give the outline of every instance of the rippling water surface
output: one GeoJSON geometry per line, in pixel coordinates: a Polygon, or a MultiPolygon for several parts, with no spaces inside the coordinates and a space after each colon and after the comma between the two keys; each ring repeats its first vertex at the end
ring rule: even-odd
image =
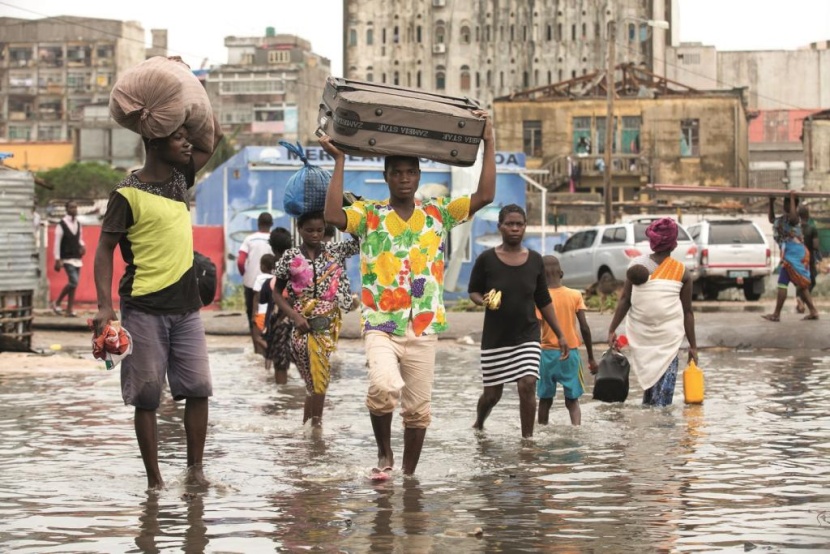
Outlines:
{"type": "MultiPolygon", "coordinates": [[[[362,350],[353,344],[339,351],[339,365],[330,390],[322,435],[300,426],[304,390],[293,370],[290,384],[278,388],[256,359],[242,350],[213,352],[214,390],[205,469],[214,486],[187,499],[182,481],[185,454],[181,407],[165,400],[160,410],[161,465],[169,488],[158,495],[144,492],[145,479],[132,428],[132,409],[121,405],[117,373],[55,368],[37,373],[0,371],[0,550],[19,552],[289,552],[309,550],[328,552],[668,552],[689,551],[828,552],[830,541],[830,359],[826,353],[704,353],[701,364],[706,371],[706,400],[703,406],[684,406],[679,383],[675,406],[662,410],[640,408],[636,389],[625,405],[604,405],[582,397],[583,426],[571,428],[561,396],[555,400],[551,426],[538,428],[534,441],[520,441],[516,389],[508,389],[479,437],[470,430],[480,389],[476,348],[455,345],[439,350],[433,419],[416,477],[374,485],[365,478],[376,453],[364,404],[365,383],[362,350]]],[[[402,432],[396,415],[393,444],[400,462],[402,432]]]]}

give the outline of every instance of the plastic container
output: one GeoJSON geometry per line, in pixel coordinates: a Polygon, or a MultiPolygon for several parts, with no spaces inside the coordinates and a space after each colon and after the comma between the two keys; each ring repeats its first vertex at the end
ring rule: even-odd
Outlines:
{"type": "Polygon", "coordinates": [[[704,397],[704,376],[702,371],[695,363],[692,359],[684,371],[683,378],[685,403],[690,404],[699,404],[703,403],[704,397]]]}

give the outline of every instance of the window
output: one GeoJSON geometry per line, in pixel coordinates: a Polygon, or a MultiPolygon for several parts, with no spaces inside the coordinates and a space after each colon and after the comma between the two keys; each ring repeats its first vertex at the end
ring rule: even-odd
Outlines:
{"type": "Polygon", "coordinates": [[[480,73],[478,72],[476,72],[475,77],[475,85],[477,89],[481,87],[480,73]]]}
{"type": "Polygon", "coordinates": [[[563,32],[562,22],[557,24],[556,41],[558,42],[562,40],[563,32]]]}
{"type": "Polygon", "coordinates": [[[381,39],[382,44],[386,44],[386,30],[384,27],[381,32],[381,39]]]}
{"type": "Polygon", "coordinates": [[[523,121],[523,150],[526,155],[534,157],[542,157],[543,153],[542,146],[542,128],[541,121],[537,120],[531,120],[529,121],[523,121]]]}
{"type": "Polygon", "coordinates": [[[357,44],[357,31],[354,29],[350,29],[349,34],[349,46],[356,46],[357,44]]]}
{"type": "Polygon", "coordinates": [[[463,26],[461,29],[461,42],[464,44],[470,44],[471,42],[471,36],[470,27],[468,26],[463,26]]]}
{"type": "Polygon", "coordinates": [[[241,55],[240,61],[241,65],[253,65],[254,63],[254,54],[252,53],[246,53],[241,55]]]}
{"type": "Polygon", "coordinates": [[[398,43],[400,42],[399,29],[398,25],[393,28],[393,43],[397,44],[398,43]]]}
{"type": "Polygon", "coordinates": [[[486,74],[486,86],[488,86],[488,87],[492,85],[492,74],[491,70],[488,70],[486,74]]]}
{"type": "Polygon", "coordinates": [[[572,144],[573,152],[577,154],[588,155],[592,153],[591,138],[591,117],[574,117],[572,121],[573,126],[572,137],[572,144]]]}
{"type": "Polygon", "coordinates": [[[680,153],[681,157],[696,157],[700,155],[699,134],[699,119],[686,119],[681,121],[680,153]]]}
{"type": "Polygon", "coordinates": [[[622,116],[622,153],[627,154],[639,154],[641,150],[640,147],[640,136],[641,118],[637,116],[622,116]]]}
{"type": "Polygon", "coordinates": [[[485,31],[485,41],[489,42],[491,39],[491,27],[490,25],[486,25],[485,31]]]}
{"type": "Polygon", "coordinates": [[[59,125],[49,125],[40,124],[38,127],[38,136],[37,140],[42,141],[55,141],[61,139],[61,133],[62,127],[59,125]]]}
{"type": "Polygon", "coordinates": [[[528,38],[527,33],[527,26],[525,25],[523,25],[522,30],[522,36],[523,36],[522,40],[526,42],[528,38]]]}
{"type": "MultiPolygon", "coordinates": [[[[598,154],[605,154],[606,126],[606,117],[596,117],[596,150],[598,154]]],[[[615,117],[614,120],[612,134],[612,148],[611,150],[612,154],[617,152],[617,136],[618,118],[615,117]]]]}
{"type": "Polygon", "coordinates": [[[476,26],[475,31],[475,40],[476,42],[480,42],[481,39],[480,34],[480,27],[476,26]]]}
{"type": "Polygon", "coordinates": [[[551,41],[553,37],[552,36],[553,30],[552,25],[548,24],[546,27],[546,39],[547,41],[551,41]]]}
{"type": "Polygon", "coordinates": [[[268,64],[273,64],[290,63],[290,50],[272,50],[268,52],[268,64]]]}
{"type": "Polygon", "coordinates": [[[523,73],[523,78],[522,80],[523,84],[523,88],[529,88],[530,85],[529,80],[529,72],[525,71],[523,73]]]}
{"type": "Polygon", "coordinates": [[[416,28],[416,42],[421,44],[422,40],[422,28],[419,24],[416,28]]]}
{"type": "Polygon", "coordinates": [[[373,29],[369,28],[371,29],[367,29],[366,34],[366,44],[369,45],[373,45],[373,29]]]}
{"type": "Polygon", "coordinates": [[[582,38],[585,39],[587,38],[587,24],[583,23],[581,28],[582,34],[582,38]]]}
{"type": "Polygon", "coordinates": [[[435,28],[435,42],[441,44],[445,42],[445,28],[443,23],[439,22],[435,28]]]}
{"type": "Polygon", "coordinates": [[[562,252],[566,252],[581,249],[588,248],[593,244],[598,230],[589,230],[578,232],[573,235],[567,240],[562,249],[562,252]]]}
{"type": "Polygon", "coordinates": [[[628,38],[629,42],[634,42],[636,39],[636,26],[632,23],[628,25],[628,38]]]}
{"type": "Polygon", "coordinates": [[[438,70],[436,73],[436,90],[444,90],[446,87],[446,75],[444,71],[444,66],[438,66],[438,70]]]}
{"type": "Polygon", "coordinates": [[[31,140],[31,127],[27,126],[9,125],[9,139],[14,140],[18,139],[27,140],[31,140]]]}
{"type": "Polygon", "coordinates": [[[417,88],[421,88],[422,87],[422,83],[421,72],[419,69],[416,74],[416,84],[417,88]]]}
{"type": "Polygon", "coordinates": [[[504,87],[504,73],[502,70],[499,74],[500,78],[499,86],[502,88],[504,87]]]}
{"type": "Polygon", "coordinates": [[[626,231],[625,227],[616,227],[612,228],[606,229],[603,233],[601,240],[601,244],[625,243],[626,237],[626,231]]]}
{"type": "Polygon", "coordinates": [[[577,28],[576,24],[572,24],[571,29],[571,39],[572,41],[576,41],[577,39],[577,28]]]}
{"type": "Polygon", "coordinates": [[[397,86],[401,85],[400,84],[400,80],[399,73],[398,71],[394,71],[393,74],[393,84],[397,86]]]}
{"type": "Polygon", "coordinates": [[[511,24],[509,29],[510,39],[511,42],[515,40],[514,31],[514,26],[515,25],[511,24]]]}
{"type": "Polygon", "coordinates": [[[469,66],[464,65],[461,67],[460,80],[460,86],[461,90],[468,91],[471,89],[471,75],[469,70],[469,66]]]}

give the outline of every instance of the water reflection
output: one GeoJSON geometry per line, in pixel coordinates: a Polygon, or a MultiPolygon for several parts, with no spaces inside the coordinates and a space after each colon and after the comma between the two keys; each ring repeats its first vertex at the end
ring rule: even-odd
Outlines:
{"type": "MultiPolygon", "coordinates": [[[[365,406],[365,360],[359,347],[340,351],[337,375],[328,394],[324,430],[316,433],[301,426],[304,388],[296,378],[277,390],[271,374],[240,350],[212,354],[217,397],[212,401],[206,470],[214,485],[206,491],[187,490],[182,481],[182,407],[167,400],[159,410],[160,455],[169,488],[159,494],[143,494],[143,475],[133,436],[130,409],[119,405],[118,381],[105,372],[63,371],[59,367],[41,375],[0,374],[0,550],[20,552],[291,552],[309,550],[329,552],[617,552],[740,551],[755,548],[779,552],[824,550],[830,542],[826,513],[830,513],[830,414],[830,357],[818,351],[776,354],[705,352],[707,397],[704,405],[648,409],[639,407],[636,386],[625,405],[604,405],[582,397],[583,426],[572,428],[561,400],[554,403],[550,426],[539,428],[533,441],[521,441],[516,392],[509,390],[481,435],[470,430],[480,386],[475,348],[457,347],[440,351],[436,383],[434,424],[428,433],[418,477],[374,484],[366,478],[375,449],[365,406]]],[[[402,443],[392,442],[399,458],[402,443]]]]}

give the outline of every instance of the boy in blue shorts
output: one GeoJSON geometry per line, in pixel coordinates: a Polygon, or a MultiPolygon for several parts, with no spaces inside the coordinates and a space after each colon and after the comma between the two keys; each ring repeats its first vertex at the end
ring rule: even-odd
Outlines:
{"type": "Polygon", "coordinates": [[[559,343],[556,336],[537,311],[542,331],[542,354],[540,366],[540,377],[537,383],[537,395],[539,399],[538,422],[542,426],[548,423],[550,411],[558,382],[562,386],[572,425],[581,425],[581,413],[578,399],[584,392],[582,373],[582,364],[578,349],[580,342],[580,332],[586,348],[590,371],[595,374],[598,367],[593,354],[591,333],[585,315],[586,306],[580,292],[561,285],[561,279],[564,274],[556,257],[548,255],[543,258],[545,272],[550,294],[559,325],[572,353],[567,359],[560,360],[559,343]]]}

